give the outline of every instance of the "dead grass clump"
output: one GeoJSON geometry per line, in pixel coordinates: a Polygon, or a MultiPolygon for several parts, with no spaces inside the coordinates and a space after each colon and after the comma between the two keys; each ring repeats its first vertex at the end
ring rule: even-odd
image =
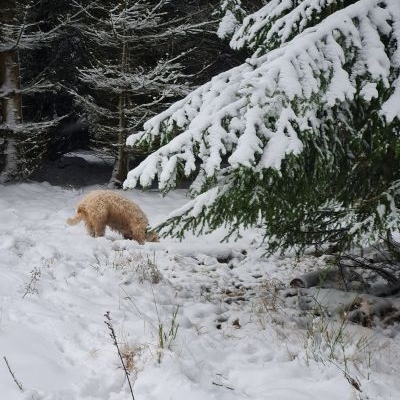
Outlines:
{"type": "Polygon", "coordinates": [[[121,344],[121,355],[123,359],[124,363],[125,366],[127,370],[135,375],[136,375],[139,370],[138,366],[137,365],[137,361],[140,357],[144,349],[144,346],[140,345],[131,345],[126,342],[125,342],[121,344]]]}
{"type": "Polygon", "coordinates": [[[150,282],[152,284],[158,284],[162,279],[162,275],[158,267],[155,259],[155,255],[152,256],[148,254],[127,252],[126,250],[116,250],[111,256],[102,258],[96,256],[95,258],[96,262],[91,265],[100,275],[103,275],[107,269],[113,269],[120,272],[124,275],[131,273],[135,273],[139,282],[142,283],[146,281],[150,282]]]}

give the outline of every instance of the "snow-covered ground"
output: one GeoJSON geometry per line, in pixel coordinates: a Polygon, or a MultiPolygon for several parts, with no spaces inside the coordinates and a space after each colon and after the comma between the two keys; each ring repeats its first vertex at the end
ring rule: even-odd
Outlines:
{"type": "MultiPolygon", "coordinates": [[[[275,288],[287,285],[298,270],[309,268],[322,261],[312,258],[294,259],[277,257],[265,258],[259,244],[261,233],[255,229],[244,232],[239,240],[221,244],[222,230],[199,238],[188,236],[183,242],[167,239],[141,246],[110,231],[102,238],[88,237],[83,225],[67,226],[66,219],[73,214],[78,200],[94,186],[83,190],[68,190],[42,183],[27,183],[0,187],[0,400],[129,400],[132,396],[104,315],[108,311],[124,359],[131,371],[131,378],[135,400],[227,400],[400,399],[400,335],[354,326],[346,326],[343,332],[334,324],[319,317],[303,316],[276,296],[275,288]],[[357,380],[363,392],[358,391],[349,383],[357,380]],[[20,391],[15,380],[23,387],[20,391]]],[[[186,201],[183,191],[176,191],[164,198],[154,191],[144,192],[134,190],[124,193],[142,207],[153,224],[159,222],[172,210],[186,201]]]]}

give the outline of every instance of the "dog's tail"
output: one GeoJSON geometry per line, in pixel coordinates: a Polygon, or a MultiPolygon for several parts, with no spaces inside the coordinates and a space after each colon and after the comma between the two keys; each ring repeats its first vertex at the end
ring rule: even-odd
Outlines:
{"type": "Polygon", "coordinates": [[[82,221],[84,218],[84,211],[79,208],[78,209],[75,216],[67,219],[67,223],[70,225],[75,225],[82,221]]]}

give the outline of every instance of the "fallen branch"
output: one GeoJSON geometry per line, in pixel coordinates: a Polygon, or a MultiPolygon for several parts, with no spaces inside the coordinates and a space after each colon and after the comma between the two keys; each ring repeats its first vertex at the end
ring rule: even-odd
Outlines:
{"type": "Polygon", "coordinates": [[[372,271],[379,275],[387,281],[393,284],[399,283],[399,279],[395,275],[391,273],[386,269],[384,268],[385,264],[383,263],[371,263],[367,260],[363,258],[359,257],[354,257],[350,255],[344,255],[339,262],[339,267],[346,268],[354,268],[356,267],[372,271]],[[347,263],[345,262],[346,260],[351,262],[347,263]]]}
{"type": "Polygon", "coordinates": [[[350,278],[350,276],[346,276],[345,272],[340,268],[334,267],[330,267],[332,268],[319,269],[294,278],[290,283],[291,287],[299,288],[324,287],[334,287],[338,282],[342,281],[344,285],[346,290],[347,290],[346,280],[350,278]]]}

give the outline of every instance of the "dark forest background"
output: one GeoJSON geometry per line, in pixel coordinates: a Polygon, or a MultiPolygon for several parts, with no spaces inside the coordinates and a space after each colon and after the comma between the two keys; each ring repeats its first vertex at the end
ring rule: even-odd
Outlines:
{"type": "Polygon", "coordinates": [[[115,159],[113,171],[109,176],[110,187],[120,187],[128,170],[139,163],[145,155],[125,147],[125,137],[141,129],[144,122],[219,73],[243,62],[248,54],[232,51],[227,43],[217,37],[219,0],[173,0],[113,1],[109,0],[81,1],[47,0],[33,1],[0,0],[0,159],[0,180],[4,182],[24,179],[30,176],[46,162],[59,159],[63,154],[76,149],[90,149],[115,159]]]}

